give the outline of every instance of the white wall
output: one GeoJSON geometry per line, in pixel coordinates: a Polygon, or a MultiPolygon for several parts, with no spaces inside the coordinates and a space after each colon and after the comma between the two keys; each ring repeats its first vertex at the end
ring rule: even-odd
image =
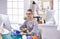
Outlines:
{"type": "Polygon", "coordinates": [[[25,0],[24,3],[24,11],[26,14],[26,12],[30,7],[30,0],[25,0]]]}
{"type": "Polygon", "coordinates": [[[7,14],[7,0],[0,0],[0,14],[7,14]]]}

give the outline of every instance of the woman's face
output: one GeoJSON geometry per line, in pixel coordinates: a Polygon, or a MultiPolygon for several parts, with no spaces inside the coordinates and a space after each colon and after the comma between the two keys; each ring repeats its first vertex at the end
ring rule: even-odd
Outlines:
{"type": "Polygon", "coordinates": [[[28,19],[32,18],[33,16],[32,12],[28,11],[27,11],[26,15],[28,19]]]}

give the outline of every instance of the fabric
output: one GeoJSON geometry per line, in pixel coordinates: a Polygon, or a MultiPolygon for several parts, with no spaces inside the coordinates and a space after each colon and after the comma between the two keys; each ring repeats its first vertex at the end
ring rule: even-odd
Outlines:
{"type": "Polygon", "coordinates": [[[20,36],[11,36],[10,32],[9,34],[2,34],[2,39],[22,39],[22,38],[21,34],[20,36]]]}
{"type": "Polygon", "coordinates": [[[1,26],[1,23],[5,29],[6,29],[8,30],[11,31],[12,28],[11,28],[11,25],[8,16],[3,14],[0,14],[0,26],[1,26]],[[3,23],[3,24],[2,23],[3,23]]]}
{"type": "Polygon", "coordinates": [[[38,10],[37,11],[38,5],[36,4],[31,4],[31,7],[30,8],[32,9],[33,13],[34,16],[38,16],[37,12],[38,10]]]}
{"type": "Polygon", "coordinates": [[[3,32],[3,25],[1,23],[0,30],[0,34],[4,33],[3,32]]]}
{"type": "Polygon", "coordinates": [[[54,16],[54,10],[48,10],[46,13],[46,24],[56,24],[54,16]]]}
{"type": "Polygon", "coordinates": [[[27,39],[32,39],[32,36],[27,36],[27,39]]]}
{"type": "Polygon", "coordinates": [[[26,35],[22,36],[23,35],[17,36],[11,36],[10,32],[9,34],[2,34],[2,39],[24,39],[22,38],[26,39],[24,38],[29,39],[41,39],[36,36],[24,36],[26,35]]]}

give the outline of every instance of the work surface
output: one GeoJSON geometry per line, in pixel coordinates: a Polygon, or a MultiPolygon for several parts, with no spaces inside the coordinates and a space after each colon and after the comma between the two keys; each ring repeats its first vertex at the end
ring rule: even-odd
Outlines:
{"type": "Polygon", "coordinates": [[[57,30],[57,25],[50,25],[46,24],[46,26],[44,23],[43,25],[39,25],[38,28],[42,30],[42,39],[60,39],[60,31],[57,30]]]}

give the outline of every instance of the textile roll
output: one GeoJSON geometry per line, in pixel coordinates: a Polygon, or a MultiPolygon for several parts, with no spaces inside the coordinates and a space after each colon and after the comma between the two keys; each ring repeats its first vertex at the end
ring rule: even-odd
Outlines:
{"type": "Polygon", "coordinates": [[[27,36],[27,39],[32,39],[32,36],[27,36]]]}
{"type": "Polygon", "coordinates": [[[38,39],[38,37],[36,36],[32,36],[32,39],[38,39]]]}

